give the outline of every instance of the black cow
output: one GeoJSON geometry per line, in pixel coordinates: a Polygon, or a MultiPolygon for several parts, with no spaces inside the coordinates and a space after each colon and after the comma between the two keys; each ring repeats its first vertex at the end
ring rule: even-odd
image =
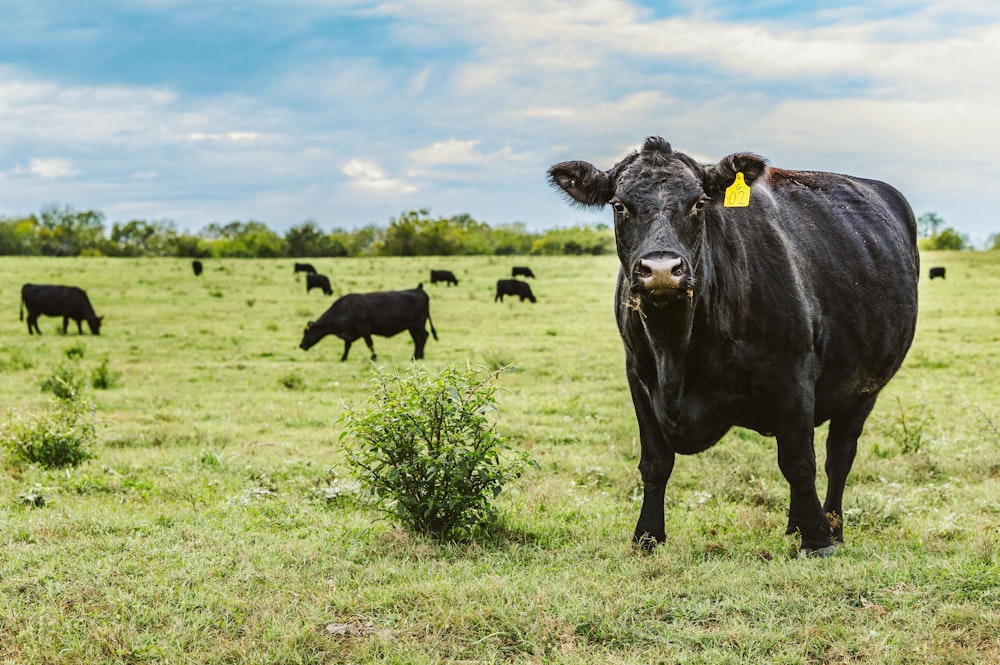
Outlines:
{"type": "Polygon", "coordinates": [[[430,280],[433,285],[439,282],[446,282],[450,286],[453,284],[457,286],[459,282],[453,272],[449,270],[431,270],[430,280]]]}
{"type": "Polygon", "coordinates": [[[945,267],[931,267],[929,271],[929,279],[939,278],[945,279],[945,267]]]}
{"type": "Polygon", "coordinates": [[[429,322],[435,341],[438,337],[429,314],[429,298],[420,284],[417,288],[408,290],[350,294],[340,297],[316,322],[310,321],[306,326],[300,346],[303,350],[308,350],[326,335],[333,334],[344,340],[344,351],[340,361],[346,361],[352,342],[362,337],[371,351],[371,360],[377,360],[371,336],[375,335],[391,337],[405,330],[409,330],[415,346],[414,359],[421,360],[428,335],[424,322],[429,322]]]}
{"type": "Polygon", "coordinates": [[[314,288],[320,288],[325,295],[330,296],[334,293],[333,292],[330,282],[327,276],[317,273],[307,273],[306,278],[307,293],[314,288]]]}
{"type": "Polygon", "coordinates": [[[192,263],[192,268],[195,276],[200,276],[203,271],[203,266],[201,260],[193,260],[192,263]]]}
{"type": "Polygon", "coordinates": [[[72,286],[24,284],[21,293],[20,319],[24,321],[24,308],[28,311],[27,322],[29,334],[41,333],[37,321],[39,315],[63,317],[63,334],[67,333],[69,319],[74,319],[78,328],[78,334],[82,334],[82,321],[86,320],[93,335],[99,335],[103,318],[96,315],[87,295],[84,290],[72,286]]]}
{"type": "Polygon", "coordinates": [[[520,266],[516,266],[512,268],[512,277],[516,277],[520,276],[534,278],[536,277],[530,267],[520,266]]]}
{"type": "Polygon", "coordinates": [[[520,280],[512,279],[501,279],[497,281],[496,289],[495,302],[498,300],[502,303],[504,295],[519,296],[522,303],[526,298],[535,304],[536,299],[532,292],[529,284],[520,280]]]}
{"type": "Polygon", "coordinates": [[[550,167],[549,179],[577,204],[595,208],[612,205],[620,265],[616,293],[617,322],[626,352],[626,368],[641,439],[640,469],[645,493],[633,540],[645,550],[665,540],[663,497],[677,454],[696,454],[715,444],[733,425],[776,437],[779,468],[791,486],[787,533],[800,532],[803,555],[830,555],[843,540],[842,496],[862,428],[881,390],[899,368],[914,336],[919,265],[914,214],[901,193],[884,182],[821,172],[790,171],[766,166],[764,158],[748,153],[734,154],[707,168],[653,136],[642,147],[605,172],[582,160],[550,167]],[[826,444],[828,487],[824,505],[817,496],[814,427],[830,420],[826,444]]]}
{"type": "Polygon", "coordinates": [[[311,273],[315,273],[317,272],[314,266],[310,263],[301,263],[295,262],[293,272],[296,273],[302,272],[311,273]]]}

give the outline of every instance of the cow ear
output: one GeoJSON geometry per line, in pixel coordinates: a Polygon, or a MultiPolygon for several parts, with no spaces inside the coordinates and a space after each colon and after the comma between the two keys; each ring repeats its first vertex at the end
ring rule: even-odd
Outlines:
{"type": "Polygon", "coordinates": [[[580,161],[571,161],[557,164],[551,167],[548,171],[549,180],[552,185],[560,189],[575,202],[586,207],[603,207],[612,197],[614,193],[611,179],[608,174],[598,169],[588,162],[580,161]]]}
{"type": "Polygon", "coordinates": [[[761,156],[751,153],[735,153],[724,158],[717,164],[707,169],[705,177],[705,190],[708,195],[713,197],[722,193],[734,183],[737,173],[743,173],[744,181],[747,186],[751,185],[766,171],[766,160],[761,156]]]}

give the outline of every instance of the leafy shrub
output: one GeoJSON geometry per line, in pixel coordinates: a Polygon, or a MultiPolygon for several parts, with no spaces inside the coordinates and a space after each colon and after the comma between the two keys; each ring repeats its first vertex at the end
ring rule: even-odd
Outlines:
{"type": "Polygon", "coordinates": [[[340,421],[345,427],[341,437],[348,464],[373,506],[412,531],[438,539],[462,538],[496,523],[498,515],[492,503],[508,481],[518,477],[530,461],[524,453],[507,459],[502,453],[510,450],[486,417],[495,407],[494,372],[482,379],[475,370],[458,371],[453,365],[432,376],[421,366],[415,366],[405,375],[387,376],[379,369],[371,380],[372,390],[367,411],[347,407],[340,421]]]}
{"type": "Polygon", "coordinates": [[[71,401],[78,395],[83,385],[83,380],[75,366],[68,364],[60,364],[52,373],[41,381],[40,386],[42,392],[50,392],[59,399],[65,401],[71,401]]]}
{"type": "Polygon", "coordinates": [[[13,412],[5,428],[0,433],[0,445],[7,448],[15,464],[35,464],[48,469],[75,467],[94,456],[89,449],[96,439],[95,426],[87,417],[91,410],[88,404],[79,399],[69,400],[56,400],[54,409],[41,415],[35,420],[25,420],[13,412]]]}
{"type": "Polygon", "coordinates": [[[108,364],[108,360],[106,357],[99,366],[92,369],[91,374],[91,384],[94,389],[108,389],[116,385],[120,377],[120,372],[114,372],[109,369],[108,364]]]}
{"type": "Polygon", "coordinates": [[[83,358],[85,350],[82,344],[78,343],[68,347],[63,351],[68,359],[73,360],[79,359],[83,358]]]}
{"type": "Polygon", "coordinates": [[[290,390],[305,390],[305,380],[298,373],[294,371],[280,378],[280,383],[286,388],[290,390]]]}

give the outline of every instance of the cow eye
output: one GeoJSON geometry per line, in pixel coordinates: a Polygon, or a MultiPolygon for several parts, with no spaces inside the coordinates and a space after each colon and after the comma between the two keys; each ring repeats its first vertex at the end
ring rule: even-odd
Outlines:
{"type": "Polygon", "coordinates": [[[693,205],[692,212],[695,213],[701,212],[704,208],[708,200],[706,196],[702,195],[693,205]]]}
{"type": "Polygon", "coordinates": [[[624,204],[618,199],[615,199],[610,202],[615,214],[624,217],[628,217],[628,210],[624,204]]]}

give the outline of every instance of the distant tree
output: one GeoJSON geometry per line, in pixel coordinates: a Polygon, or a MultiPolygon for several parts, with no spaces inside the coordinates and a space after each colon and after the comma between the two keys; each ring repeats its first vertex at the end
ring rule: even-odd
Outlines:
{"type": "Polygon", "coordinates": [[[987,240],[986,250],[1000,250],[1000,233],[992,233],[987,240]]]}
{"type": "Polygon", "coordinates": [[[288,230],[284,237],[287,249],[287,255],[291,257],[319,257],[333,255],[333,239],[321,231],[313,220],[308,220],[288,230]]]}
{"type": "Polygon", "coordinates": [[[937,234],[939,228],[944,224],[944,220],[940,216],[933,212],[926,212],[917,219],[918,231],[919,237],[931,237],[937,234]]]}
{"type": "Polygon", "coordinates": [[[962,250],[969,247],[969,242],[967,237],[961,234],[951,227],[948,227],[921,241],[921,249],[936,250],[962,250]]]}
{"type": "Polygon", "coordinates": [[[107,254],[122,256],[164,256],[173,254],[175,249],[174,241],[177,235],[172,222],[168,221],[155,221],[133,220],[126,223],[113,223],[107,254]]]}
{"type": "Polygon", "coordinates": [[[33,255],[39,253],[38,242],[39,223],[36,216],[32,215],[28,217],[7,219],[0,220],[0,255],[33,255]]]}
{"type": "Polygon", "coordinates": [[[104,217],[102,213],[95,211],[76,212],[68,206],[62,208],[51,206],[42,210],[39,219],[39,253],[49,256],[78,256],[86,250],[96,253],[100,251],[100,247],[104,238],[104,217]]]}
{"type": "Polygon", "coordinates": [[[221,257],[268,258],[280,257],[286,255],[286,245],[284,240],[262,222],[254,221],[243,222],[235,221],[221,226],[214,223],[205,228],[201,234],[213,240],[210,244],[213,249],[213,254],[221,257]]]}

